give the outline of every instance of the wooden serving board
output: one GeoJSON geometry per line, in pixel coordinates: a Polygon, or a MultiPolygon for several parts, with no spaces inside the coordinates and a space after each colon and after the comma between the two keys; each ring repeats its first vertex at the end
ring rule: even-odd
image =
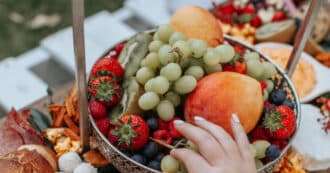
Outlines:
{"type": "MultiPolygon", "coordinates": [[[[53,92],[53,99],[54,103],[61,103],[64,101],[65,97],[74,85],[75,84],[74,81],[72,81],[54,89],[53,92]]],[[[46,104],[49,103],[49,97],[45,97],[25,107],[28,108],[32,108],[36,109],[40,111],[46,115],[49,115],[49,112],[47,107],[46,104]]],[[[330,169],[327,169],[329,170],[310,172],[313,173],[330,173],[330,169]]],[[[4,117],[0,119],[0,128],[5,119],[5,117],[4,117]]]]}

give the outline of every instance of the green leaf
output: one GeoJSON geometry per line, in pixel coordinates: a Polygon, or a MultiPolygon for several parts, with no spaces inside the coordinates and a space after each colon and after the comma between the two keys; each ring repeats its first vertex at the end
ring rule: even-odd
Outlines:
{"type": "Polygon", "coordinates": [[[45,129],[50,127],[51,125],[50,119],[46,115],[39,111],[35,109],[30,109],[30,111],[31,119],[29,120],[30,124],[33,120],[33,122],[41,131],[45,129]]]}
{"type": "Polygon", "coordinates": [[[253,19],[254,15],[255,14],[243,14],[239,16],[238,17],[238,21],[241,23],[247,23],[251,21],[253,19]]]}

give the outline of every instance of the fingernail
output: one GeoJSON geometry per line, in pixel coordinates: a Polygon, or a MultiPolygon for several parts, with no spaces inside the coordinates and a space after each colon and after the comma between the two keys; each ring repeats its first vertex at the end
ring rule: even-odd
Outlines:
{"type": "Polygon", "coordinates": [[[175,151],[175,149],[171,149],[170,154],[172,155],[175,151]]]}
{"type": "Polygon", "coordinates": [[[180,125],[184,123],[184,121],[180,120],[175,120],[174,123],[176,125],[180,125]]]}
{"type": "Polygon", "coordinates": [[[199,116],[194,116],[194,120],[197,121],[205,121],[205,119],[199,116]]]}
{"type": "Polygon", "coordinates": [[[234,112],[232,115],[232,118],[233,122],[238,123],[240,123],[240,121],[238,117],[234,112]]]}

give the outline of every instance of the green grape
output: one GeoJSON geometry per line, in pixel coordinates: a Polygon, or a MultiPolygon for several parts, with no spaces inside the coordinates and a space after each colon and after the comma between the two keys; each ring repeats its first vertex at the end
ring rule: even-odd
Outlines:
{"type": "Polygon", "coordinates": [[[260,57],[258,53],[254,52],[248,52],[246,53],[245,53],[244,57],[247,61],[252,60],[260,61],[259,60],[260,57]]]}
{"type": "Polygon", "coordinates": [[[175,56],[173,52],[172,51],[172,47],[169,45],[165,45],[161,46],[158,52],[158,56],[159,60],[162,65],[166,65],[167,64],[175,61],[175,56]]]}
{"type": "Polygon", "coordinates": [[[159,40],[160,40],[165,43],[168,43],[171,35],[172,35],[173,31],[172,27],[169,25],[161,25],[158,29],[157,33],[159,40]]]}
{"type": "Polygon", "coordinates": [[[159,37],[158,36],[158,32],[155,32],[153,36],[153,40],[156,40],[154,41],[159,40],[160,41],[159,37]]]}
{"type": "Polygon", "coordinates": [[[222,66],[219,64],[217,64],[213,66],[209,66],[205,65],[204,67],[207,74],[210,74],[216,72],[221,72],[222,70],[222,66]]]}
{"type": "Polygon", "coordinates": [[[162,172],[173,173],[177,173],[178,169],[179,171],[180,165],[179,161],[174,158],[170,155],[167,155],[163,157],[161,161],[161,170],[162,172]]]}
{"type": "Polygon", "coordinates": [[[161,100],[157,106],[157,111],[159,118],[167,122],[168,121],[170,121],[174,116],[175,112],[174,105],[168,100],[162,100],[162,102],[161,100]]]}
{"type": "Polygon", "coordinates": [[[257,170],[263,167],[264,166],[261,160],[257,159],[255,159],[255,163],[256,167],[257,170]]]}
{"type": "Polygon", "coordinates": [[[263,91],[263,100],[266,101],[268,100],[269,94],[267,90],[265,88],[263,91]]]}
{"type": "Polygon", "coordinates": [[[165,99],[170,100],[168,101],[172,102],[172,104],[176,107],[181,103],[181,99],[179,95],[176,93],[172,91],[168,92],[167,92],[165,96],[165,99]]]}
{"type": "Polygon", "coordinates": [[[160,62],[158,57],[158,53],[152,52],[148,54],[142,61],[144,61],[144,66],[148,67],[152,69],[156,69],[160,66],[160,62]]]}
{"type": "Polygon", "coordinates": [[[176,173],[188,173],[188,171],[183,162],[179,162],[180,166],[179,167],[179,171],[176,173]]]}
{"type": "Polygon", "coordinates": [[[155,76],[154,72],[149,68],[147,67],[143,67],[139,69],[136,73],[136,78],[139,83],[143,85],[150,79],[155,76]]]}
{"type": "Polygon", "coordinates": [[[268,141],[264,140],[257,140],[252,143],[253,146],[256,150],[256,157],[257,159],[261,159],[266,157],[266,149],[271,145],[268,141]]]}
{"type": "Polygon", "coordinates": [[[139,98],[138,103],[139,107],[143,110],[150,110],[156,107],[160,101],[159,97],[156,93],[152,92],[147,92],[145,93],[139,98]]]}
{"type": "Polygon", "coordinates": [[[274,85],[273,81],[269,80],[265,80],[265,81],[267,84],[267,88],[266,89],[268,92],[269,93],[274,89],[274,85]]]}
{"type": "Polygon", "coordinates": [[[252,144],[248,145],[250,146],[250,150],[253,157],[256,157],[256,152],[257,152],[255,148],[252,144]]]}
{"type": "Polygon", "coordinates": [[[179,32],[175,32],[170,36],[169,43],[169,44],[173,46],[173,44],[177,41],[181,40],[185,40],[185,36],[181,33],[179,32]]]}
{"type": "Polygon", "coordinates": [[[192,56],[196,58],[200,58],[206,53],[207,49],[207,45],[204,41],[196,39],[190,39],[188,42],[189,45],[192,51],[192,56]]]}
{"type": "Polygon", "coordinates": [[[198,80],[204,76],[204,72],[202,67],[198,66],[191,66],[185,71],[185,75],[190,75],[194,77],[195,77],[196,80],[198,80]]]}
{"type": "Polygon", "coordinates": [[[194,90],[197,84],[197,80],[192,76],[188,75],[185,75],[183,76],[175,82],[174,87],[174,91],[178,93],[179,94],[185,94],[189,93],[194,90]]]}
{"type": "Polygon", "coordinates": [[[257,79],[260,78],[263,73],[264,70],[262,64],[257,60],[258,61],[254,60],[251,60],[247,61],[247,74],[252,77],[257,79]]]}
{"type": "Polygon", "coordinates": [[[144,90],[147,92],[152,91],[153,81],[154,83],[154,78],[153,78],[149,80],[145,83],[144,88],[144,90]]]}
{"type": "Polygon", "coordinates": [[[166,93],[168,91],[170,84],[166,77],[161,76],[157,76],[157,78],[156,76],[152,82],[151,89],[151,90],[157,93],[162,95],[166,93]]]}
{"type": "Polygon", "coordinates": [[[231,61],[234,57],[235,55],[235,51],[233,47],[229,45],[224,44],[224,45],[217,46],[215,49],[220,58],[219,59],[220,63],[227,63],[231,61]]]}
{"type": "Polygon", "coordinates": [[[209,66],[214,66],[218,64],[219,64],[220,60],[220,57],[216,50],[217,49],[212,48],[208,48],[206,52],[203,57],[204,63],[209,66]]]}
{"type": "Polygon", "coordinates": [[[198,58],[200,59],[190,59],[189,64],[189,66],[198,66],[203,67],[204,66],[204,62],[202,58],[198,58]]]}
{"type": "Polygon", "coordinates": [[[188,148],[196,152],[200,152],[199,151],[198,147],[191,141],[189,139],[186,144],[187,144],[187,148],[188,148]]]}
{"type": "Polygon", "coordinates": [[[263,73],[261,77],[263,79],[267,79],[272,77],[276,72],[275,66],[269,62],[262,62],[263,69],[264,69],[263,73]]]}
{"type": "Polygon", "coordinates": [[[170,81],[174,81],[178,79],[181,76],[182,72],[180,65],[176,63],[170,63],[166,65],[167,66],[162,67],[160,71],[160,75],[164,76],[165,77],[170,81]]]}
{"type": "Polygon", "coordinates": [[[177,48],[178,50],[179,57],[180,56],[184,58],[187,58],[191,56],[191,50],[187,42],[186,42],[182,40],[178,40],[180,41],[176,41],[173,46],[173,50],[176,51],[177,48]]]}
{"type": "Polygon", "coordinates": [[[140,65],[142,67],[146,66],[145,65],[145,59],[142,59],[140,65]]]}
{"type": "Polygon", "coordinates": [[[158,52],[159,48],[164,44],[162,42],[158,40],[156,40],[152,41],[149,45],[148,48],[150,52],[158,52]]]}

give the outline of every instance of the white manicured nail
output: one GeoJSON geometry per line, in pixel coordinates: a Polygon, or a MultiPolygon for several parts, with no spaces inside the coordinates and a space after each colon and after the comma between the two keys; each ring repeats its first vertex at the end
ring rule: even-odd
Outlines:
{"type": "Polygon", "coordinates": [[[205,119],[199,116],[194,116],[194,120],[197,121],[205,121],[205,119]]]}
{"type": "Polygon", "coordinates": [[[175,120],[174,123],[176,125],[180,125],[184,123],[184,121],[180,120],[175,120]]]}
{"type": "Polygon", "coordinates": [[[232,118],[233,122],[238,123],[240,123],[240,121],[238,117],[234,112],[232,115],[232,118]]]}

